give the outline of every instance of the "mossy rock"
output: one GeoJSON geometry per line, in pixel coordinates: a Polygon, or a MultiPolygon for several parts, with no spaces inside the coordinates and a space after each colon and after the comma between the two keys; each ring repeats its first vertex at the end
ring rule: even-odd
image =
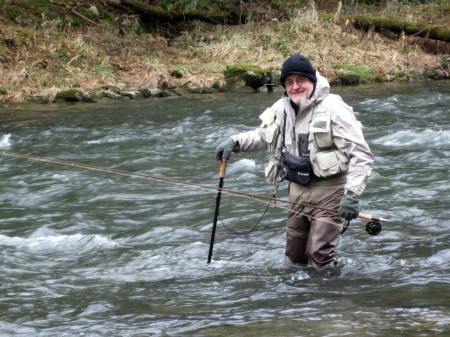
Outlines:
{"type": "Polygon", "coordinates": [[[154,88],[156,89],[143,89],[139,90],[139,92],[144,98],[163,97],[167,97],[171,96],[170,93],[165,90],[154,88]]]}
{"type": "Polygon", "coordinates": [[[247,86],[255,90],[267,84],[272,84],[272,75],[270,70],[263,70],[260,66],[252,65],[229,65],[224,72],[226,86],[233,86],[233,83],[237,84],[241,80],[245,82],[245,86],[247,86]]]}
{"type": "Polygon", "coordinates": [[[339,74],[337,78],[330,83],[333,85],[357,85],[361,83],[361,75],[354,73],[356,72],[346,71],[345,73],[339,74]]]}
{"type": "Polygon", "coordinates": [[[183,76],[183,72],[181,70],[177,69],[173,69],[170,74],[172,76],[178,78],[182,78],[183,76]]]}
{"type": "Polygon", "coordinates": [[[424,76],[429,79],[438,80],[449,79],[449,77],[444,71],[438,70],[429,70],[424,73],[424,76]]]}
{"type": "Polygon", "coordinates": [[[122,90],[120,94],[125,97],[127,97],[131,99],[140,99],[144,98],[144,95],[138,90],[124,90],[123,92],[122,90]]]}
{"type": "Polygon", "coordinates": [[[76,102],[82,100],[79,98],[81,98],[83,94],[78,90],[72,89],[68,90],[67,90],[59,92],[56,94],[55,99],[57,101],[76,102]]]}
{"type": "Polygon", "coordinates": [[[342,73],[339,74],[335,80],[334,84],[347,85],[354,85],[376,81],[379,81],[378,76],[376,71],[370,67],[365,65],[341,65],[332,67],[336,69],[340,69],[342,73]]]}
{"type": "Polygon", "coordinates": [[[196,94],[210,94],[217,93],[218,91],[217,89],[211,88],[194,88],[189,90],[189,93],[196,94]]]}
{"type": "Polygon", "coordinates": [[[7,90],[6,89],[0,88],[0,95],[7,95],[7,90]]]}
{"type": "Polygon", "coordinates": [[[221,88],[221,91],[225,92],[242,93],[250,93],[255,92],[255,89],[247,85],[245,81],[241,79],[237,78],[233,78],[226,81],[225,85],[221,88]]]}
{"type": "Polygon", "coordinates": [[[84,95],[81,91],[75,89],[71,89],[69,90],[61,91],[56,94],[54,102],[78,102],[93,103],[96,101],[91,98],[84,95]]]}
{"type": "Polygon", "coordinates": [[[227,66],[226,70],[224,72],[225,78],[239,76],[241,76],[248,72],[252,72],[258,75],[261,75],[266,73],[267,71],[263,70],[260,66],[254,65],[229,65],[231,66],[227,66]]]}

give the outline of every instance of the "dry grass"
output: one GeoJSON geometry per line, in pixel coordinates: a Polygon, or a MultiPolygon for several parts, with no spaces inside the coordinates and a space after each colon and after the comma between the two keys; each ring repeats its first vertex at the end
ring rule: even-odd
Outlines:
{"type": "Polygon", "coordinates": [[[197,55],[206,63],[221,57],[224,64],[258,64],[265,68],[271,68],[278,69],[285,58],[295,52],[309,56],[313,63],[327,75],[333,76],[335,68],[345,65],[366,66],[371,68],[381,76],[388,78],[390,74],[403,73],[407,74],[412,72],[411,65],[423,65],[434,66],[439,64],[439,55],[425,53],[415,42],[414,38],[403,36],[396,40],[390,40],[372,31],[367,33],[356,30],[349,26],[343,26],[319,20],[315,11],[298,12],[289,22],[279,23],[250,23],[243,27],[227,27],[219,39],[196,44],[197,55]]]}
{"type": "Polygon", "coordinates": [[[228,64],[255,64],[264,68],[279,69],[284,58],[296,52],[309,56],[314,64],[327,76],[333,78],[341,71],[342,66],[366,66],[373,70],[379,78],[389,79],[399,73],[408,74],[416,73],[419,68],[425,69],[439,65],[439,55],[423,52],[414,38],[402,37],[396,40],[390,40],[374,32],[364,33],[349,27],[319,20],[315,9],[294,13],[290,21],[280,23],[272,21],[257,23],[252,22],[242,26],[209,26],[198,22],[193,31],[183,33],[174,40],[148,34],[138,34],[134,28],[121,35],[112,28],[97,27],[61,30],[52,20],[39,27],[33,28],[0,24],[1,37],[0,50],[0,89],[6,89],[9,94],[0,96],[0,100],[15,102],[38,96],[51,101],[58,91],[76,88],[87,94],[94,94],[109,88],[130,89],[153,88],[157,87],[172,88],[183,86],[198,87],[210,87],[214,82],[223,81],[223,71],[228,64]],[[183,78],[177,79],[170,76],[172,69],[180,69],[184,74],[183,78]]]}

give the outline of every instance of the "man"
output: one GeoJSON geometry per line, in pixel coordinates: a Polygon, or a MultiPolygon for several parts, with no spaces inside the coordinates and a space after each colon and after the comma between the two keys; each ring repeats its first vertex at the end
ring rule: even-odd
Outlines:
{"type": "Polygon", "coordinates": [[[365,187],[373,166],[373,156],[351,107],[344,103],[339,95],[330,94],[329,82],[314,69],[308,58],[300,55],[294,55],[285,60],[282,66],[280,81],[285,89],[283,97],[261,114],[262,125],[255,130],[235,135],[220,144],[216,150],[216,160],[228,160],[232,152],[246,152],[266,149],[272,154],[266,169],[266,179],[273,184],[283,179],[289,180],[289,200],[291,201],[287,224],[286,259],[292,262],[318,266],[337,263],[335,253],[342,227],[342,218],[349,220],[356,218],[360,210],[359,199],[365,187]]]}

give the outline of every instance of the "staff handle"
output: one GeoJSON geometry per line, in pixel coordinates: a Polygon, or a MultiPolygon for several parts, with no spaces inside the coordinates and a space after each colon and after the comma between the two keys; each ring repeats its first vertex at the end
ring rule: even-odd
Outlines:
{"type": "Polygon", "coordinates": [[[227,160],[226,159],[222,159],[221,161],[219,174],[219,178],[224,178],[226,173],[227,164],[227,160]]]}

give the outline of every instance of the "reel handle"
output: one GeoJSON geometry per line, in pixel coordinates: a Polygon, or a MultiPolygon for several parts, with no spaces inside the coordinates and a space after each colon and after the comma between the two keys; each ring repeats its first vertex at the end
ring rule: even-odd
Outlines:
{"type": "Polygon", "coordinates": [[[373,216],[361,213],[359,213],[358,216],[358,218],[368,220],[370,221],[371,220],[384,222],[387,221],[386,219],[373,217],[373,216]]]}
{"type": "Polygon", "coordinates": [[[358,216],[358,218],[367,220],[371,220],[374,218],[370,215],[368,215],[363,213],[359,213],[358,216]]]}

